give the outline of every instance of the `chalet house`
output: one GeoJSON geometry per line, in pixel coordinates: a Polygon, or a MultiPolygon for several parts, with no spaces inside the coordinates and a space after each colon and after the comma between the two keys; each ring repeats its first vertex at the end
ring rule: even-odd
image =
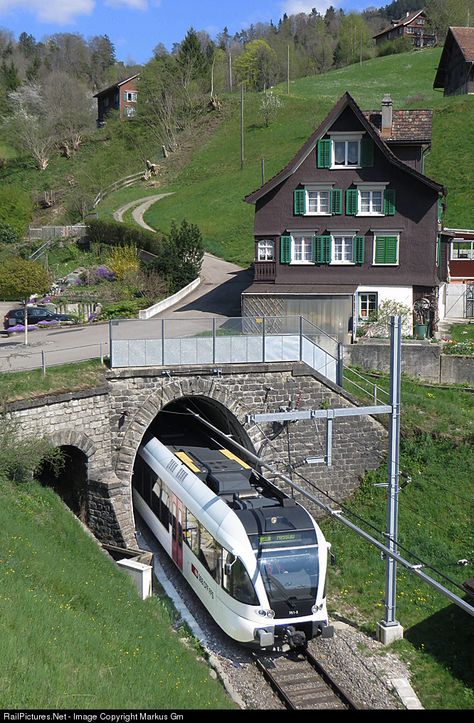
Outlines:
{"type": "Polygon", "coordinates": [[[474,28],[466,27],[449,27],[433,85],[434,89],[443,88],[445,96],[474,93],[474,28]]]}
{"type": "Polygon", "coordinates": [[[458,319],[465,318],[474,319],[474,230],[449,228],[444,228],[442,234],[442,246],[446,249],[448,268],[448,283],[445,288],[445,297],[444,302],[446,319],[458,319]]]}
{"type": "Polygon", "coordinates": [[[121,118],[130,118],[135,116],[137,100],[139,75],[137,74],[116,83],[94,95],[98,103],[98,111],[97,124],[99,128],[105,124],[106,115],[112,110],[118,110],[121,118]]]}
{"type": "Polygon", "coordinates": [[[384,96],[381,111],[362,111],[349,93],[345,93],[321,124],[282,171],[244,199],[255,206],[254,236],[255,240],[254,282],[242,295],[242,316],[272,316],[301,315],[343,342],[354,340],[358,326],[377,312],[382,300],[394,300],[411,307],[418,298],[430,296],[437,301],[439,287],[446,277],[439,255],[440,212],[444,188],[423,174],[423,158],[431,142],[431,110],[394,110],[390,96],[384,96]]]}
{"type": "Polygon", "coordinates": [[[436,35],[431,28],[429,28],[425,11],[423,9],[413,12],[407,12],[405,16],[398,20],[392,20],[391,25],[387,27],[373,37],[377,46],[389,41],[393,41],[402,38],[407,37],[411,39],[414,47],[419,48],[436,45],[437,41],[436,35]]]}

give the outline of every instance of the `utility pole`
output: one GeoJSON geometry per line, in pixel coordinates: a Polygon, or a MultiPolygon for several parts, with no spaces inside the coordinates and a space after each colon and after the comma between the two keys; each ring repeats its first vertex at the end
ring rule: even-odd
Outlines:
{"type": "Polygon", "coordinates": [[[289,96],[290,92],[290,47],[288,43],[287,50],[287,93],[289,96]]]}
{"type": "Polygon", "coordinates": [[[241,144],[240,142],[241,148],[241,170],[243,169],[244,163],[244,85],[242,82],[241,87],[241,92],[240,115],[240,126],[241,144]]]}
{"type": "MultiPolygon", "coordinates": [[[[397,554],[398,516],[399,470],[401,374],[401,316],[393,316],[390,321],[391,329],[390,362],[390,404],[392,411],[390,418],[388,472],[387,495],[387,509],[386,528],[387,546],[391,553],[397,554]]],[[[397,560],[390,554],[386,557],[385,612],[384,620],[379,623],[377,630],[379,640],[386,644],[403,637],[403,628],[396,619],[396,582],[397,560]]]]}

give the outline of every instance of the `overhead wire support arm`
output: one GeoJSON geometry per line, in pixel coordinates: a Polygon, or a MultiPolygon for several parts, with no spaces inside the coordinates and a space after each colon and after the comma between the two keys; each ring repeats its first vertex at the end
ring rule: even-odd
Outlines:
{"type": "Polygon", "coordinates": [[[232,437],[206,420],[188,407],[187,412],[197,419],[203,424],[233,445],[237,449],[241,451],[251,461],[268,470],[288,484],[295,490],[313,502],[332,517],[351,529],[388,556],[394,559],[409,571],[413,573],[472,616],[474,616],[474,607],[420,570],[418,564],[414,565],[403,558],[397,553],[344,517],[340,509],[332,509],[326,504],[282,473],[276,470],[268,463],[239,443],[232,437]]]}

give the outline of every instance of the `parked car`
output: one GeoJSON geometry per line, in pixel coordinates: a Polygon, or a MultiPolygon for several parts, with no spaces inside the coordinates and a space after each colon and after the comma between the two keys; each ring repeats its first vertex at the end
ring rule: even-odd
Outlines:
{"type": "MultiPolygon", "coordinates": [[[[53,312],[43,307],[27,307],[27,314],[28,324],[36,324],[45,321],[56,321],[64,323],[74,323],[73,317],[67,314],[61,314],[53,312]]],[[[17,308],[8,311],[5,315],[3,325],[5,330],[6,330],[13,326],[24,324],[24,316],[25,312],[24,308],[17,308]]]]}

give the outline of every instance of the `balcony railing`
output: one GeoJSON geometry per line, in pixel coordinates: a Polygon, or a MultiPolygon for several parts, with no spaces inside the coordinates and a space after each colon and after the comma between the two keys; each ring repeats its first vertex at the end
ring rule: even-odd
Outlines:
{"type": "Polygon", "coordinates": [[[254,281],[272,281],[275,279],[276,267],[276,261],[254,261],[254,281]]]}

